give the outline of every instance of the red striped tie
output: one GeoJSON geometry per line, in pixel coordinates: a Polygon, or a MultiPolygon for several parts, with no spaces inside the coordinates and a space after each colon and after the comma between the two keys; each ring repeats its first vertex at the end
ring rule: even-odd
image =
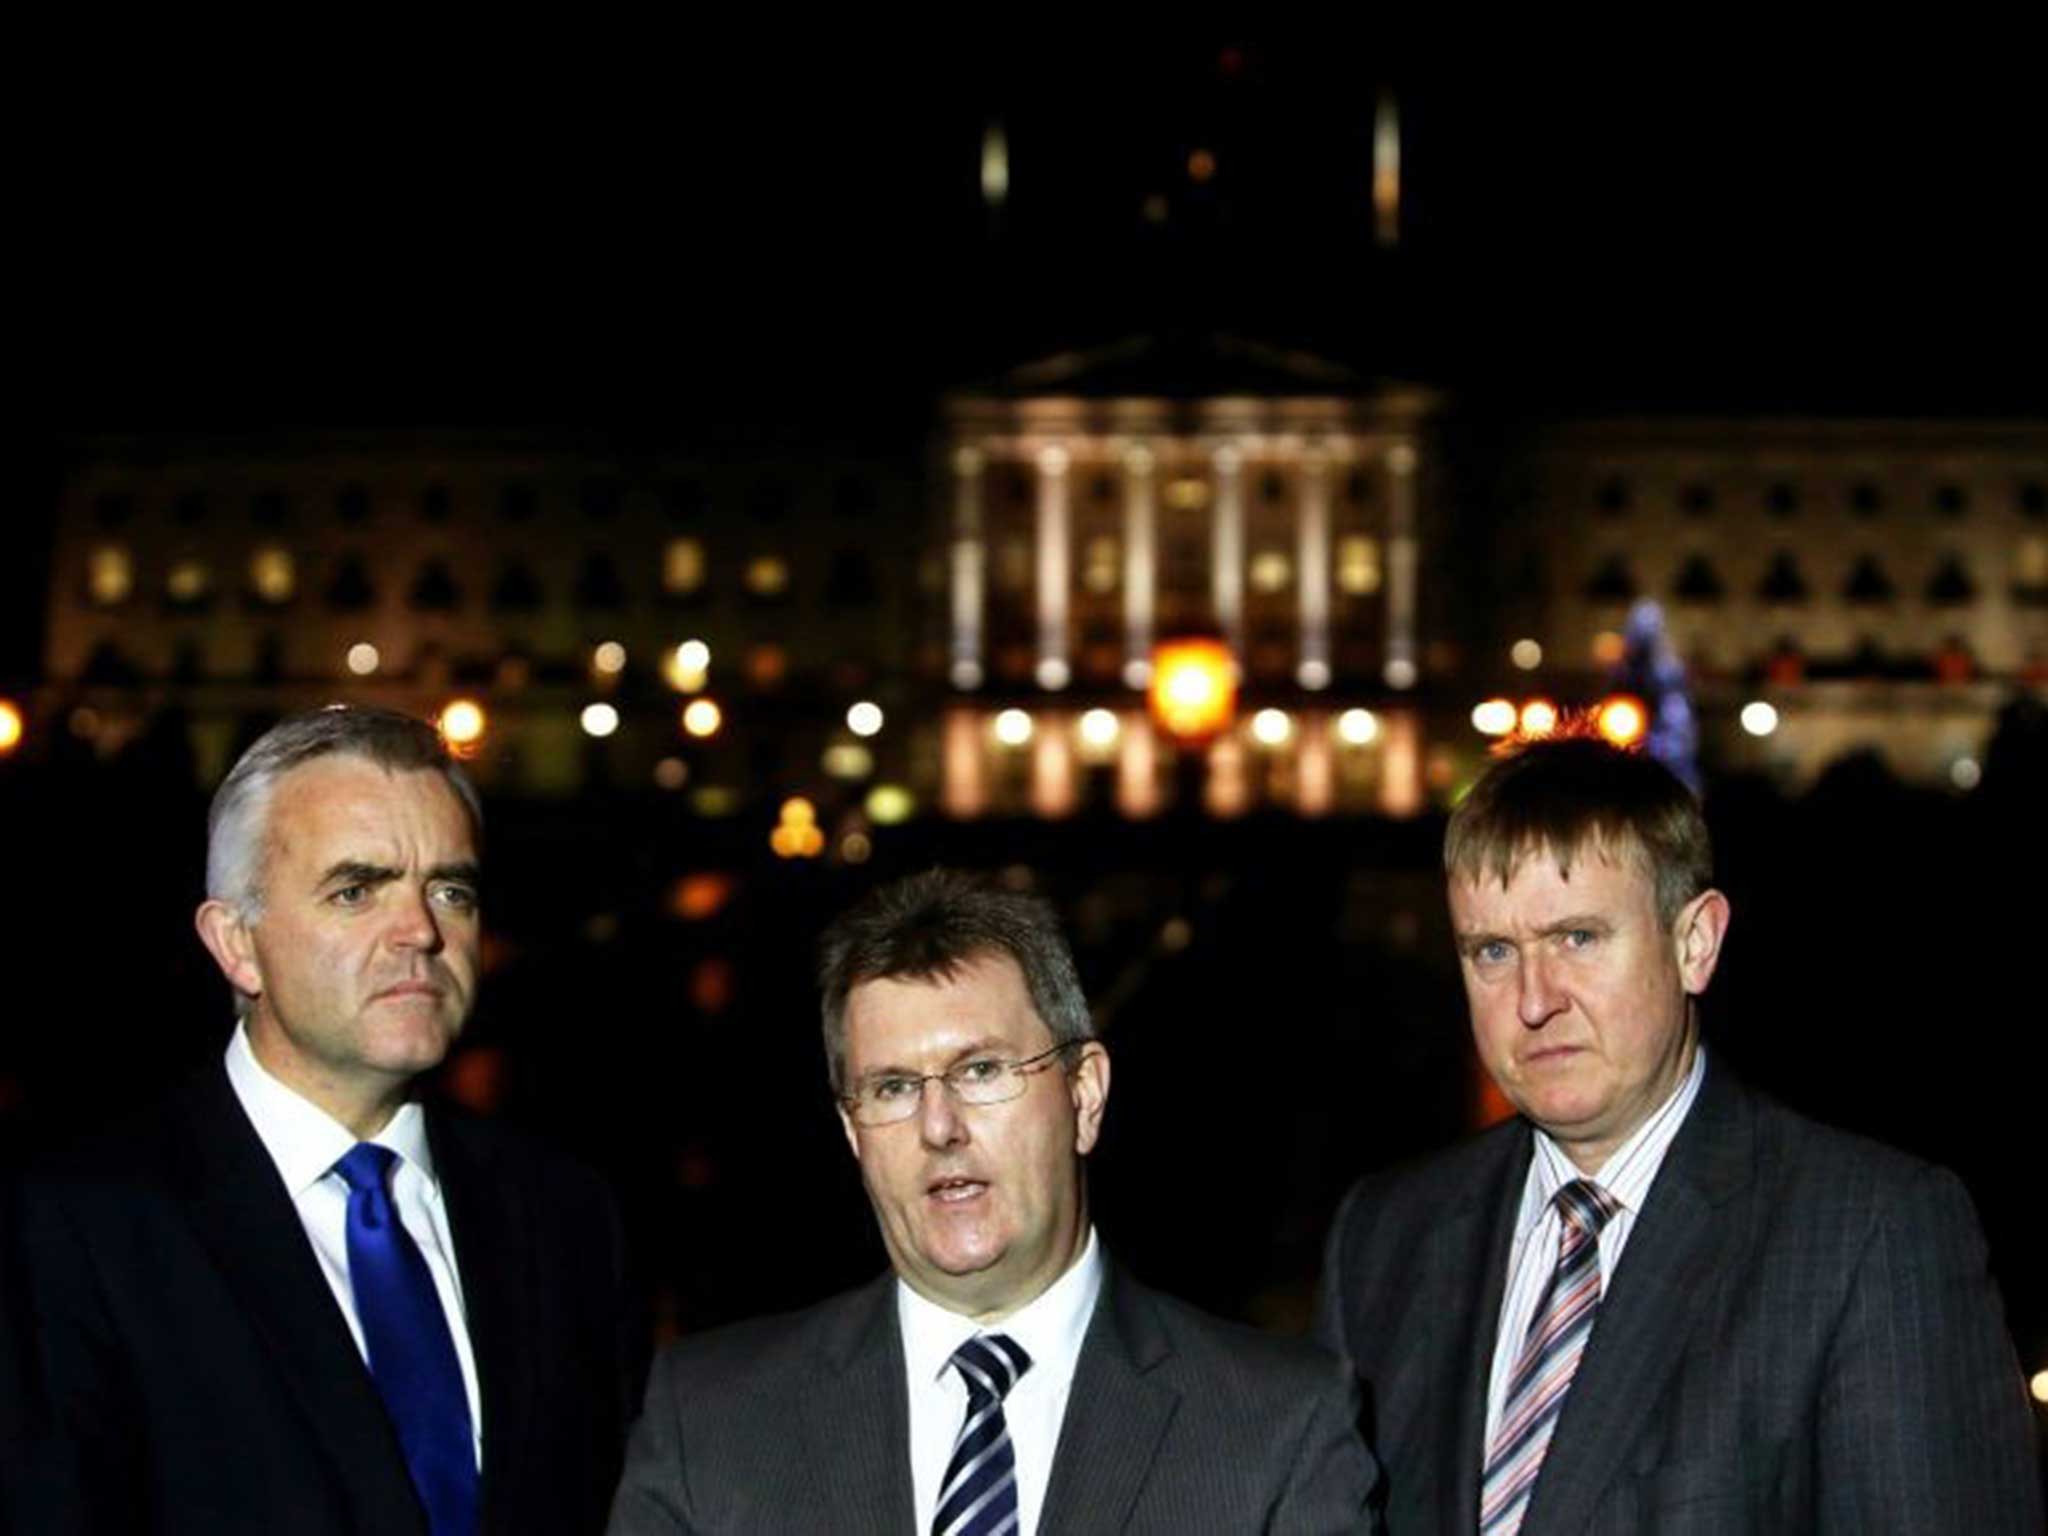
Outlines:
{"type": "Polygon", "coordinates": [[[1591,1331],[1603,1289],[1597,1237],[1618,1206],[1592,1181],[1576,1180],[1561,1187],[1554,1197],[1562,1223],[1558,1260],[1536,1308],[1508,1382],[1499,1424],[1490,1440],[1483,1477],[1479,1527],[1482,1536],[1515,1536],[1522,1524],[1559,1412],[1591,1331]]]}

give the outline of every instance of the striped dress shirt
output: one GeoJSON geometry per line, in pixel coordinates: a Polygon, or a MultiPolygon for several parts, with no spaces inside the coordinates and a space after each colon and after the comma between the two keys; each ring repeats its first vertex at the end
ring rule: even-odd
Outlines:
{"type": "MultiPolygon", "coordinates": [[[[1485,1444],[1490,1444],[1500,1421],[1509,1380],[1533,1314],[1558,1257],[1562,1222],[1553,1198],[1562,1185],[1584,1176],[1552,1139],[1540,1129],[1534,1133],[1534,1149],[1517,1217],[1489,1382],[1485,1444]]],[[[1690,1110],[1704,1076],[1706,1050],[1696,1045],[1692,1066],[1672,1095],[1620,1146],[1593,1178],[1619,1207],[1599,1234],[1602,1294],[1610,1282],[1634,1224],[1672,1142],[1690,1110]]]]}

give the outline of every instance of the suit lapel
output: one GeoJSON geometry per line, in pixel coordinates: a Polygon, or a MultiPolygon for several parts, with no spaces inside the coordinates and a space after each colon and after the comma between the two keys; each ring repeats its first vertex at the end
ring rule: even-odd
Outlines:
{"type": "Polygon", "coordinates": [[[822,1342],[815,1384],[796,1404],[801,1452],[790,1473],[808,1484],[807,1494],[791,1506],[829,1512],[833,1529],[854,1536],[896,1536],[915,1527],[914,1497],[908,1451],[909,1429],[904,1359],[892,1275],[885,1275],[863,1292],[829,1328],[822,1342]]]}
{"type": "Polygon", "coordinates": [[[1078,1359],[1039,1524],[1042,1530],[1121,1530],[1127,1522],[1180,1400],[1178,1390],[1149,1374],[1173,1353],[1147,1292],[1111,1264],[1078,1359]]]}
{"type": "Polygon", "coordinates": [[[1415,1422],[1435,1432],[1439,1449],[1436,1485],[1440,1493],[1440,1521],[1445,1530],[1471,1529],[1477,1522],[1488,1390],[1514,1225],[1534,1143],[1524,1128],[1503,1140],[1504,1154],[1464,1203],[1431,1231],[1419,1282],[1426,1295],[1445,1299],[1433,1313],[1429,1392],[1455,1394],[1448,1402],[1436,1401],[1415,1422]],[[1475,1290],[1471,1282],[1475,1274],[1484,1280],[1475,1290]]]}
{"type": "Polygon", "coordinates": [[[533,1410],[533,1341],[537,1336],[535,1285],[536,1246],[517,1181],[496,1175],[489,1146],[445,1115],[429,1110],[427,1127],[460,1275],[465,1320],[477,1372],[483,1434],[483,1531],[515,1528],[520,1523],[521,1448],[532,1442],[528,1430],[533,1410]]]}
{"type": "Polygon", "coordinates": [[[1754,1144],[1748,1103],[1737,1088],[1710,1067],[1698,1098],[1667,1154],[1614,1275],[1560,1416],[1522,1528],[1531,1536],[1584,1529],[1608,1484],[1623,1467],[1640,1429],[1679,1360],[1710,1274],[1725,1248],[1726,1224],[1720,1208],[1750,1180],[1754,1144]]]}
{"type": "Polygon", "coordinates": [[[266,1355],[302,1412],[308,1437],[326,1453],[352,1505],[376,1514],[380,1529],[425,1531],[419,1506],[388,1417],[276,1169],[225,1079],[217,1068],[198,1078],[179,1106],[188,1160],[173,1178],[182,1186],[195,1229],[221,1271],[266,1355]]]}

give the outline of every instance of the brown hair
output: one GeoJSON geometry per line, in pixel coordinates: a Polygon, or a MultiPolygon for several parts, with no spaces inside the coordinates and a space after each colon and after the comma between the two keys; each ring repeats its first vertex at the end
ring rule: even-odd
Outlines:
{"type": "Polygon", "coordinates": [[[1533,741],[1491,766],[1453,813],[1445,837],[1444,862],[1447,875],[1474,884],[1489,876],[1507,885],[1525,858],[1548,853],[1568,875],[1572,862],[1590,852],[1613,860],[1636,859],[1652,880],[1659,919],[1668,928],[1687,902],[1711,886],[1712,845],[1698,799],[1667,768],[1643,752],[1617,748],[1598,738],[1574,736],[1533,741]]]}

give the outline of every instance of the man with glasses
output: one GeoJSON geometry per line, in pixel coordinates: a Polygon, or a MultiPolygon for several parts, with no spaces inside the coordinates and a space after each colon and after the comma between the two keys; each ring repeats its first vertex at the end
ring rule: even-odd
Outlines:
{"type": "Polygon", "coordinates": [[[936,870],[880,889],[827,931],[822,965],[824,1045],[843,1126],[879,1224],[893,1273],[800,1314],[742,1325],[674,1346],[658,1364],[612,1516],[613,1535],[814,1531],[986,1536],[1083,1531],[1346,1532],[1371,1529],[1365,1506],[1377,1473],[1355,1430],[1355,1399],[1332,1360],[1309,1348],[1215,1321],[1140,1285],[1105,1257],[1089,1219],[1083,1161],[1098,1139],[1110,1085],[1109,1055],[1097,1039],[1068,949],[1046,904],[936,870]]]}

